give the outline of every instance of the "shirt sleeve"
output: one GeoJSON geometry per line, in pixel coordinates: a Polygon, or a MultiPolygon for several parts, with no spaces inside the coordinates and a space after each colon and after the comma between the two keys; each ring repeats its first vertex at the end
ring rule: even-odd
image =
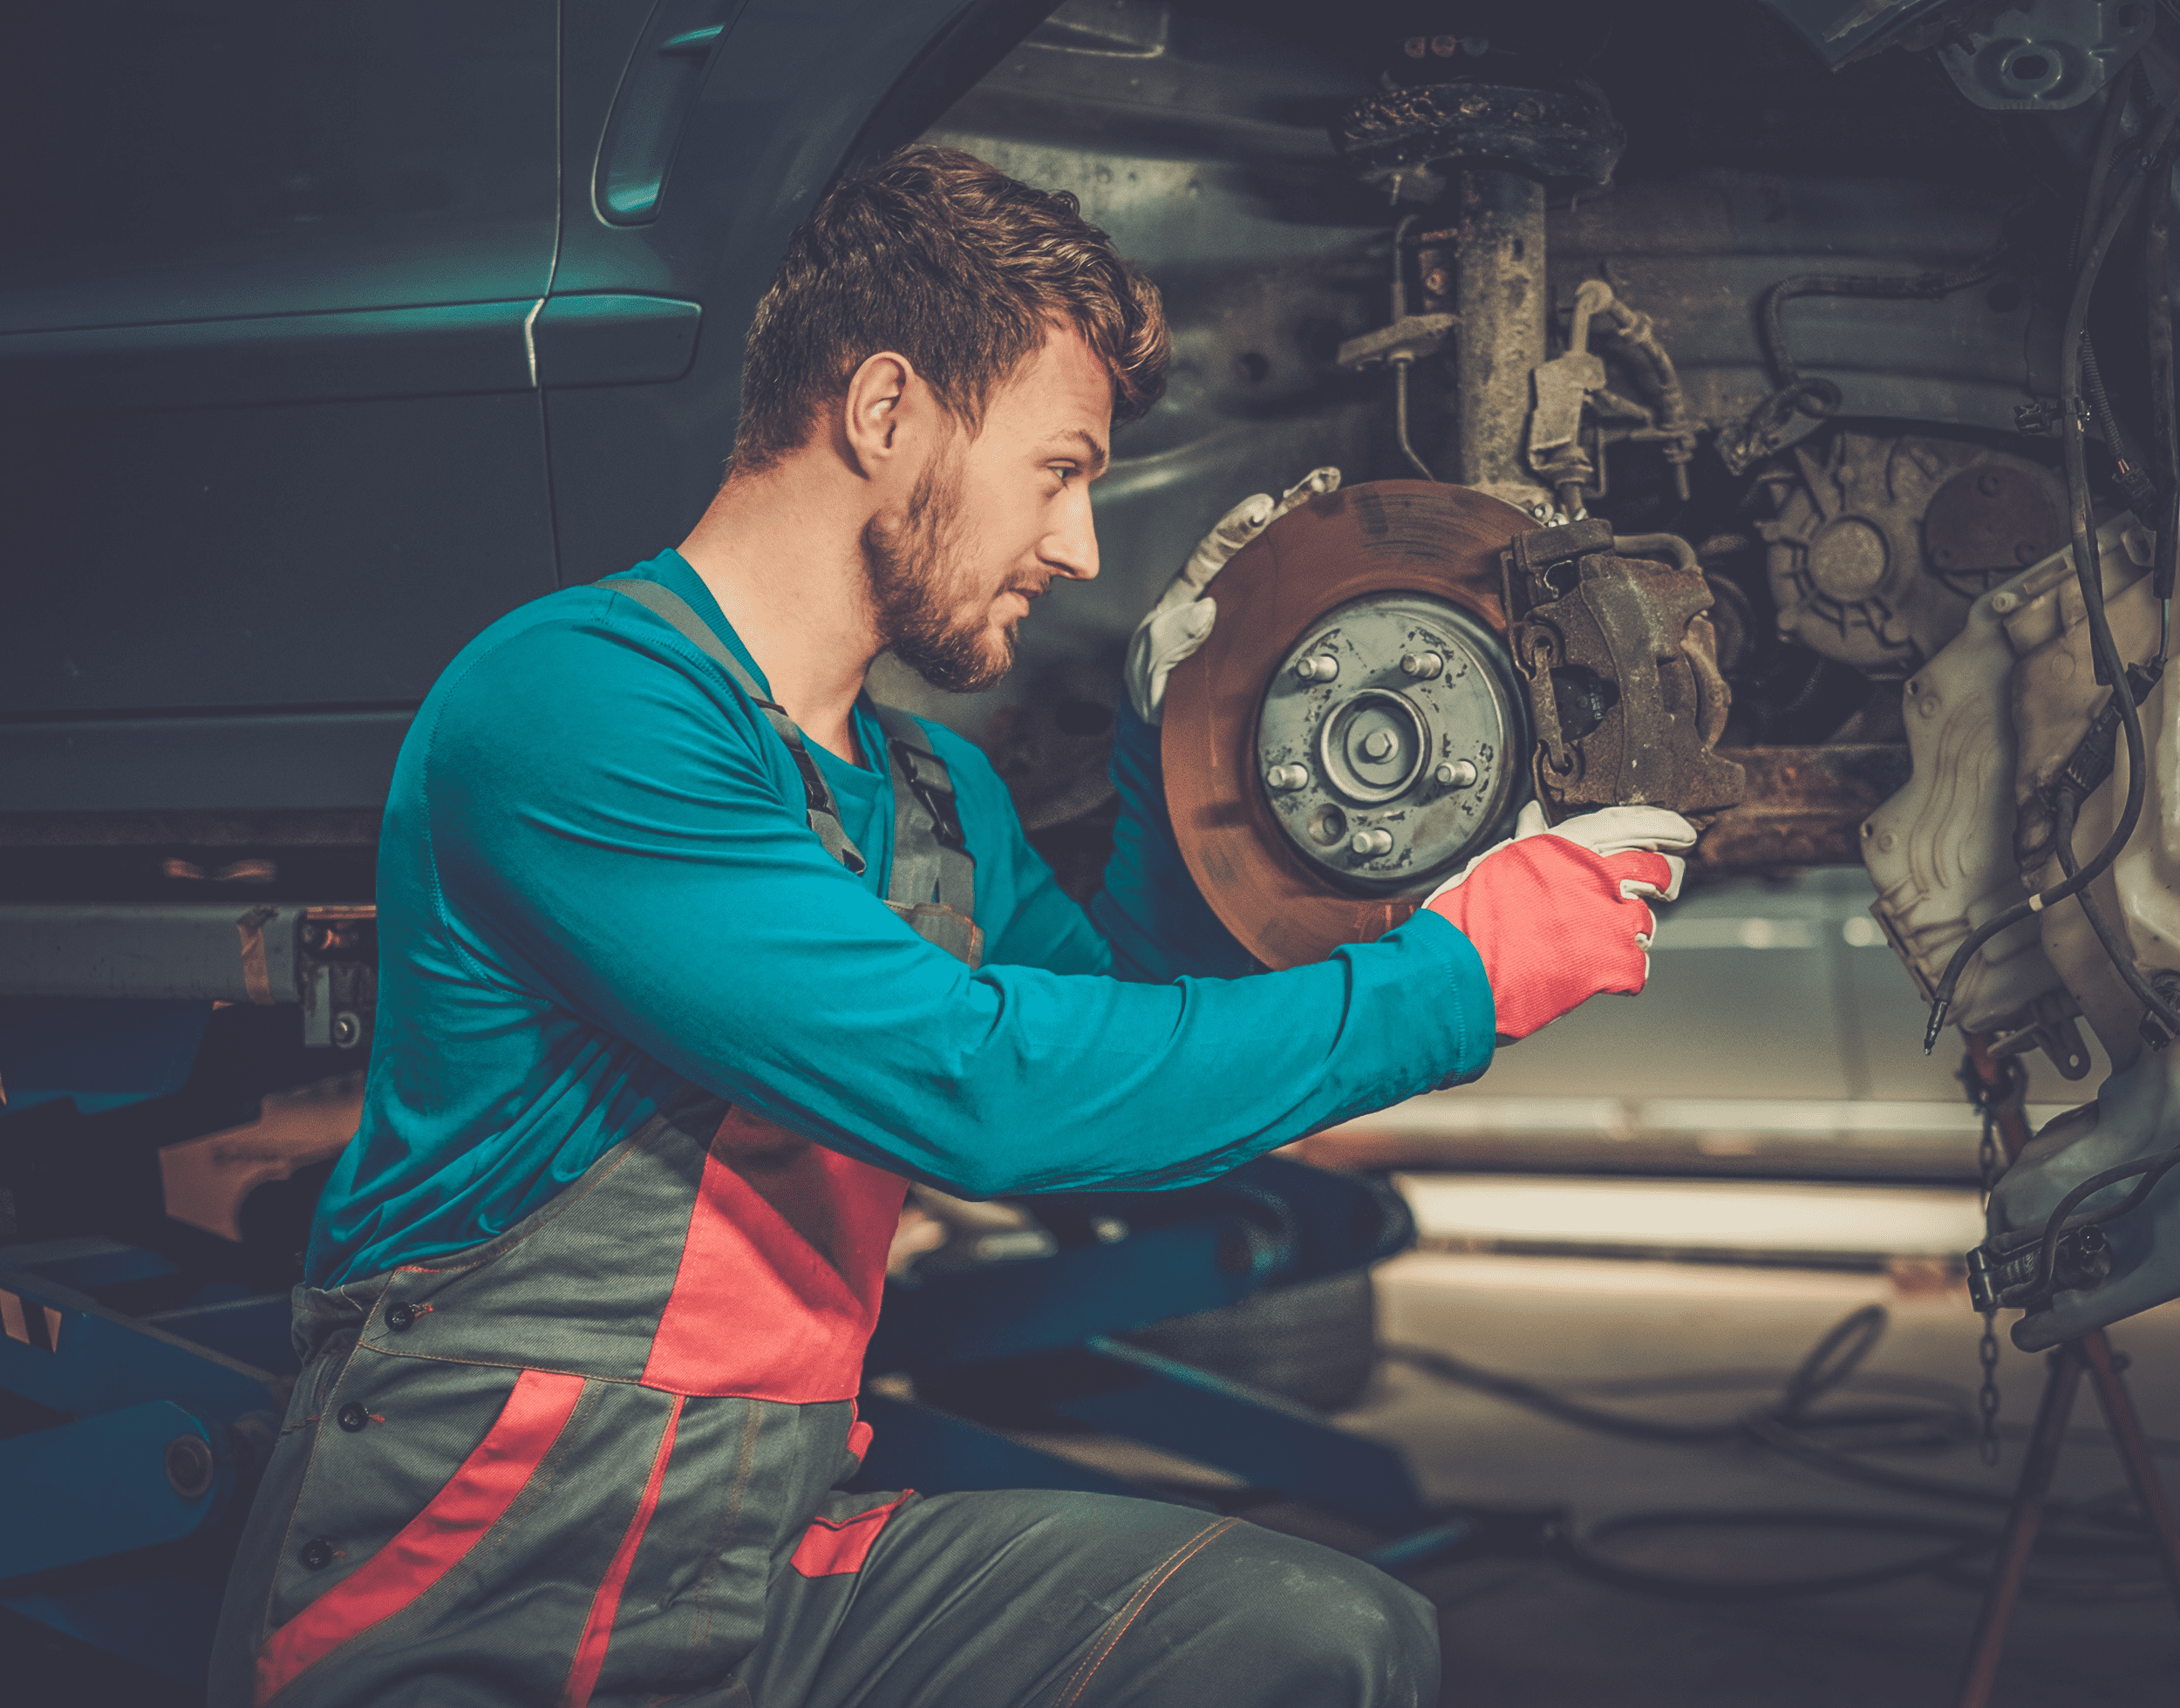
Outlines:
{"type": "Polygon", "coordinates": [[[971,1195],[1199,1181],[1312,1130],[1484,1070],[1493,1049],[1493,1005],[1480,961],[1462,934],[1432,915],[1316,966],[1240,979],[1185,976],[1163,984],[999,963],[975,973],[914,934],[811,835],[787,750],[714,666],[633,606],[587,624],[539,628],[476,660],[442,707],[426,760],[427,819],[443,926],[480,977],[537,992],[692,1081],[836,1149],[971,1195]]]}
{"type": "Polygon", "coordinates": [[[1256,970],[1256,962],[1224,927],[1196,887],[1178,846],[1166,804],[1159,729],[1142,721],[1124,697],[1117,711],[1112,766],[1121,804],[1103,885],[1089,903],[1090,917],[1111,947],[1114,973],[1126,979],[1162,983],[1188,974],[1233,979],[1256,970]]]}

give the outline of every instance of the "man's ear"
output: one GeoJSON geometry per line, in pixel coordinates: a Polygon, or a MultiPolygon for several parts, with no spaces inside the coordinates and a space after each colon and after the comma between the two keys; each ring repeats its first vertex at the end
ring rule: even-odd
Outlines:
{"type": "Polygon", "coordinates": [[[900,448],[903,406],[917,385],[917,377],[907,358],[895,352],[882,351],[866,358],[849,380],[841,418],[846,452],[850,461],[866,479],[876,478],[896,459],[900,448]]]}

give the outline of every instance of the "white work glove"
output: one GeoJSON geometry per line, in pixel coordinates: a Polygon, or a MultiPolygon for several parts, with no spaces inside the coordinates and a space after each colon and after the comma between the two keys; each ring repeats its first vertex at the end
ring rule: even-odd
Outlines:
{"type": "Polygon", "coordinates": [[[1481,958],[1495,999],[1495,1031],[1503,1040],[1523,1038],[1598,994],[1637,994],[1646,983],[1655,920],[1646,901],[1678,898],[1686,861],[1665,849],[1687,849],[1697,840],[1694,827],[1678,813],[1647,805],[1609,807],[1550,827],[1540,805],[1531,801],[1517,816],[1516,835],[1480,855],[1428,895],[1423,904],[1466,934],[1481,958]]]}
{"type": "Polygon", "coordinates": [[[1166,684],[1173,669],[1196,651],[1211,633],[1216,616],[1216,602],[1204,595],[1206,588],[1230,559],[1279,517],[1311,497],[1337,491],[1342,477],[1339,468],[1325,466],[1313,470],[1275,501],[1268,493],[1256,493],[1234,507],[1202,540],[1132,636],[1123,671],[1129,702],[1144,722],[1154,726],[1161,722],[1166,684]]]}

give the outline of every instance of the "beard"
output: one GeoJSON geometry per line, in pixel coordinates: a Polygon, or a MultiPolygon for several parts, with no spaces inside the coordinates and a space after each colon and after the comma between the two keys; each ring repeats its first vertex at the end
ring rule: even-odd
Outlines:
{"type": "Polygon", "coordinates": [[[903,664],[938,689],[960,694],[978,691],[997,684],[1012,667],[1017,643],[1010,629],[993,636],[987,603],[977,599],[961,568],[970,562],[959,455],[937,458],[911,490],[903,522],[890,527],[872,518],[861,536],[866,589],[879,637],[903,664]]]}

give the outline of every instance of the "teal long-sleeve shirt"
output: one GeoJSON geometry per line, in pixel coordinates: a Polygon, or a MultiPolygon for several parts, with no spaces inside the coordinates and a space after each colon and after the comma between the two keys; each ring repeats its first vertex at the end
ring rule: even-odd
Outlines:
{"type": "MultiPolygon", "coordinates": [[[[954,777],[987,950],[976,973],[916,936],[883,905],[894,818],[889,777],[811,747],[869,869],[851,876],[807,829],[803,788],[786,747],[723,669],[632,599],[589,587],[553,593],[500,619],[452,662],[404,741],[384,822],[378,870],[380,991],[362,1122],[322,1195],[305,1270],[330,1286],[488,1240],[537,1209],[691,1081],[843,1153],[967,1195],[1197,1183],[1295,1137],[1486,1068],[1494,1045],[1493,999],[1474,947],[1434,914],[1311,967],[1257,975],[1189,879],[1166,816],[1155,733],[1123,711],[1114,764],[1123,809],[1105,886],[1087,911],[1066,895],[1025,837],[1005,786],[973,745],[927,724],[954,777]]],[[[679,593],[763,680],[694,570],[671,551],[634,571],[679,593]]],[[[859,752],[883,756],[875,719],[856,709],[859,752]]]]}

